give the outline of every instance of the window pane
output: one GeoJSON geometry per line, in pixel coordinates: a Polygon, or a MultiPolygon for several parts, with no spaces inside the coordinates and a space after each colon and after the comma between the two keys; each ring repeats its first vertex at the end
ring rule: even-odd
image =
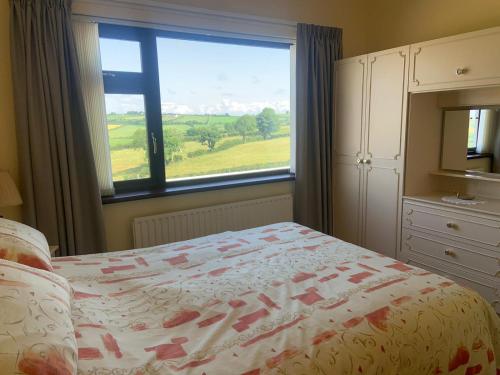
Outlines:
{"type": "Polygon", "coordinates": [[[140,43],[136,41],[130,41],[104,38],[100,38],[100,48],[102,68],[105,71],[142,72],[141,60],[140,43]]]}
{"type": "Polygon", "coordinates": [[[148,141],[144,105],[144,97],[140,95],[116,94],[106,94],[105,98],[112,166],[113,181],[119,181],[141,179],[150,177],[148,145],[148,141]]]}
{"type": "Polygon", "coordinates": [[[470,149],[473,149],[477,147],[477,142],[479,126],[480,112],[480,110],[471,110],[470,113],[469,121],[468,138],[468,146],[466,146],[470,149]]]}
{"type": "Polygon", "coordinates": [[[167,180],[290,167],[290,49],[284,49],[159,38],[157,39],[167,180]]]}

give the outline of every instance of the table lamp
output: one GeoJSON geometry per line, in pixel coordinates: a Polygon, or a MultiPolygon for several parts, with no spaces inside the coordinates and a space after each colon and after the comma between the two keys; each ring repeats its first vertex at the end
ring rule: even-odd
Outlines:
{"type": "MultiPolygon", "coordinates": [[[[8,172],[4,171],[0,171],[0,208],[6,207],[17,206],[22,204],[22,200],[19,192],[12,178],[8,172]]],[[[0,213],[0,217],[4,217],[1,215],[0,213]]]]}

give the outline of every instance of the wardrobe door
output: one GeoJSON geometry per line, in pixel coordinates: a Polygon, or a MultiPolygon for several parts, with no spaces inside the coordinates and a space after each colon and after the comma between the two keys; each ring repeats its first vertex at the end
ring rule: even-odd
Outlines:
{"type": "Polygon", "coordinates": [[[409,65],[409,46],[368,54],[367,104],[366,109],[365,156],[362,162],[364,166],[364,199],[362,243],[365,247],[391,257],[396,257],[400,236],[400,222],[404,159],[404,144],[406,125],[407,90],[409,65]]]}
{"type": "Polygon", "coordinates": [[[500,27],[487,29],[415,44],[411,46],[411,59],[410,90],[413,92],[432,91],[450,89],[460,89],[469,87],[488,86],[500,84],[500,37],[500,27]]]}
{"type": "Polygon", "coordinates": [[[365,112],[364,107],[367,67],[367,55],[337,61],[335,67],[335,117],[334,150],[334,235],[339,238],[348,242],[359,244],[361,240],[361,220],[363,175],[361,162],[364,143],[364,120],[365,112]]]}

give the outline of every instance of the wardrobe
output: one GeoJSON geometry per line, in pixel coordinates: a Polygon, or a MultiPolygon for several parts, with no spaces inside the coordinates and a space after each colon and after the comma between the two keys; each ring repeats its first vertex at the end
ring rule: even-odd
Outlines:
{"type": "Polygon", "coordinates": [[[400,235],[400,219],[403,179],[406,113],[408,92],[409,54],[409,46],[406,46],[341,60],[335,64],[335,114],[334,171],[334,233],[336,237],[392,257],[396,257],[400,235]]]}
{"type": "Polygon", "coordinates": [[[500,315],[500,173],[465,170],[461,171],[451,170],[443,165],[450,151],[442,146],[449,133],[444,131],[447,111],[465,111],[465,125],[455,119],[454,137],[460,135],[460,126],[465,126],[463,150],[457,149],[459,159],[489,158],[497,161],[495,154],[482,154],[469,146],[472,112],[496,110],[498,139],[500,143],[500,27],[488,29],[419,43],[342,60],[335,63],[335,73],[334,188],[334,235],[341,239],[447,277],[476,290],[488,300],[500,315]],[[454,201],[456,192],[475,197],[475,201],[454,201]]]}

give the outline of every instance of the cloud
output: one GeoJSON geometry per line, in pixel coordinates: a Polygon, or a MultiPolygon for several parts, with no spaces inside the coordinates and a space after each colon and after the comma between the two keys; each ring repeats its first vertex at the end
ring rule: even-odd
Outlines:
{"type": "Polygon", "coordinates": [[[144,100],[142,95],[113,94],[106,94],[105,97],[106,113],[125,113],[131,111],[144,112],[144,100]]]}
{"type": "Polygon", "coordinates": [[[244,102],[235,101],[224,97],[218,104],[210,105],[201,105],[192,112],[178,112],[182,113],[214,114],[226,114],[226,113],[234,115],[253,114],[257,114],[267,107],[273,108],[276,112],[283,113],[290,110],[290,104],[288,100],[272,101],[244,102]]]}
{"type": "Polygon", "coordinates": [[[254,75],[250,78],[252,79],[252,83],[255,84],[259,84],[261,81],[259,77],[258,79],[258,77],[254,75]]]}
{"type": "Polygon", "coordinates": [[[185,114],[192,114],[196,113],[196,111],[188,105],[183,104],[179,104],[171,102],[164,102],[161,104],[162,112],[163,113],[185,114]]]}
{"type": "MultiPolygon", "coordinates": [[[[273,108],[277,113],[283,113],[290,110],[290,102],[287,100],[265,101],[258,101],[242,102],[230,99],[230,92],[221,99],[219,103],[207,105],[206,104],[196,105],[191,105],[169,101],[161,103],[162,113],[185,114],[230,114],[234,115],[253,114],[257,114],[267,107],[273,108]]],[[[144,104],[142,96],[136,95],[126,95],[106,94],[106,107],[107,113],[115,112],[116,113],[125,113],[129,111],[135,111],[144,112],[144,104]]]]}

